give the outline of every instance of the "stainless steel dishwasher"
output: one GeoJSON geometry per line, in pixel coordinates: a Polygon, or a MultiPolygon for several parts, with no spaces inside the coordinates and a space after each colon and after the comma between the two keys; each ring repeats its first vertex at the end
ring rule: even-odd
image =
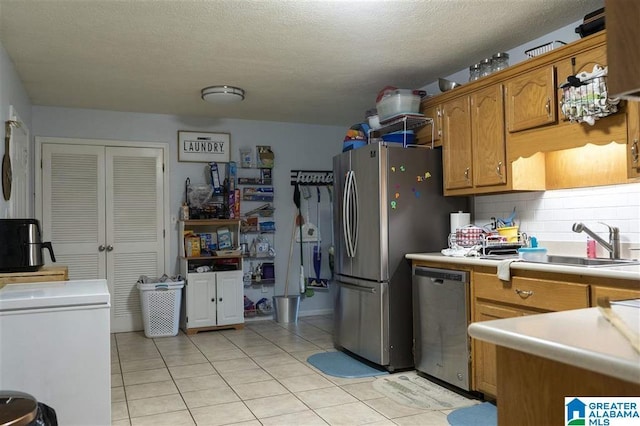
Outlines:
{"type": "Polygon", "coordinates": [[[468,272],[461,271],[414,266],[412,282],[413,292],[414,356],[416,370],[468,391],[470,387],[470,339],[467,332],[470,316],[469,301],[470,301],[468,272]]]}

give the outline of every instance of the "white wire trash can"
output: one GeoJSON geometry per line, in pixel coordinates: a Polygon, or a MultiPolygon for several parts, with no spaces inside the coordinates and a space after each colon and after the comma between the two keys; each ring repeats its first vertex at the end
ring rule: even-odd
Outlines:
{"type": "Polygon", "coordinates": [[[173,336],[178,335],[181,304],[182,289],[184,286],[184,281],[180,276],[173,278],[164,275],[158,279],[141,276],[136,284],[140,292],[140,296],[145,337],[149,338],[173,336]]]}

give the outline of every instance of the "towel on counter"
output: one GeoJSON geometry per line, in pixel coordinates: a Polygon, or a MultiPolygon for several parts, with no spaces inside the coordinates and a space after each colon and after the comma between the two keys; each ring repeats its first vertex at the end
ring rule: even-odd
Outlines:
{"type": "Polygon", "coordinates": [[[441,254],[445,256],[454,257],[465,257],[476,256],[478,253],[476,247],[466,248],[457,246],[459,247],[449,248],[441,250],[441,254]]]}
{"type": "Polygon", "coordinates": [[[499,263],[497,267],[497,276],[500,280],[505,281],[510,281],[510,264],[513,262],[519,261],[521,259],[508,259],[500,262],[499,263]]]}

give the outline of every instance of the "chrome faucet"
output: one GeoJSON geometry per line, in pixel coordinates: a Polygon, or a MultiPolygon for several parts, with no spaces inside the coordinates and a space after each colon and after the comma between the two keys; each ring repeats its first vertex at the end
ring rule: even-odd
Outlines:
{"type": "Polygon", "coordinates": [[[576,233],[584,232],[605,248],[609,253],[609,257],[612,259],[620,259],[620,247],[619,228],[608,225],[602,222],[598,222],[608,227],[609,231],[609,242],[608,242],[585,226],[583,223],[574,223],[572,229],[576,233]]]}

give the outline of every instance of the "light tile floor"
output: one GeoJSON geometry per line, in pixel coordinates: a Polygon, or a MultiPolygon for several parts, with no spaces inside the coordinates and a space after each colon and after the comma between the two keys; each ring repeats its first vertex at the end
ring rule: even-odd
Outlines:
{"type": "Polygon", "coordinates": [[[332,342],[332,318],[328,316],[300,317],[297,324],[280,324],[273,321],[248,322],[244,329],[203,332],[188,337],[181,332],[177,336],[149,339],[141,332],[113,334],[111,340],[112,374],[112,425],[119,425],[276,425],[435,425],[448,425],[446,418],[448,411],[429,411],[412,408],[399,404],[377,392],[370,384],[375,378],[347,379],[325,375],[306,362],[308,356],[317,352],[334,350],[332,342]]]}

